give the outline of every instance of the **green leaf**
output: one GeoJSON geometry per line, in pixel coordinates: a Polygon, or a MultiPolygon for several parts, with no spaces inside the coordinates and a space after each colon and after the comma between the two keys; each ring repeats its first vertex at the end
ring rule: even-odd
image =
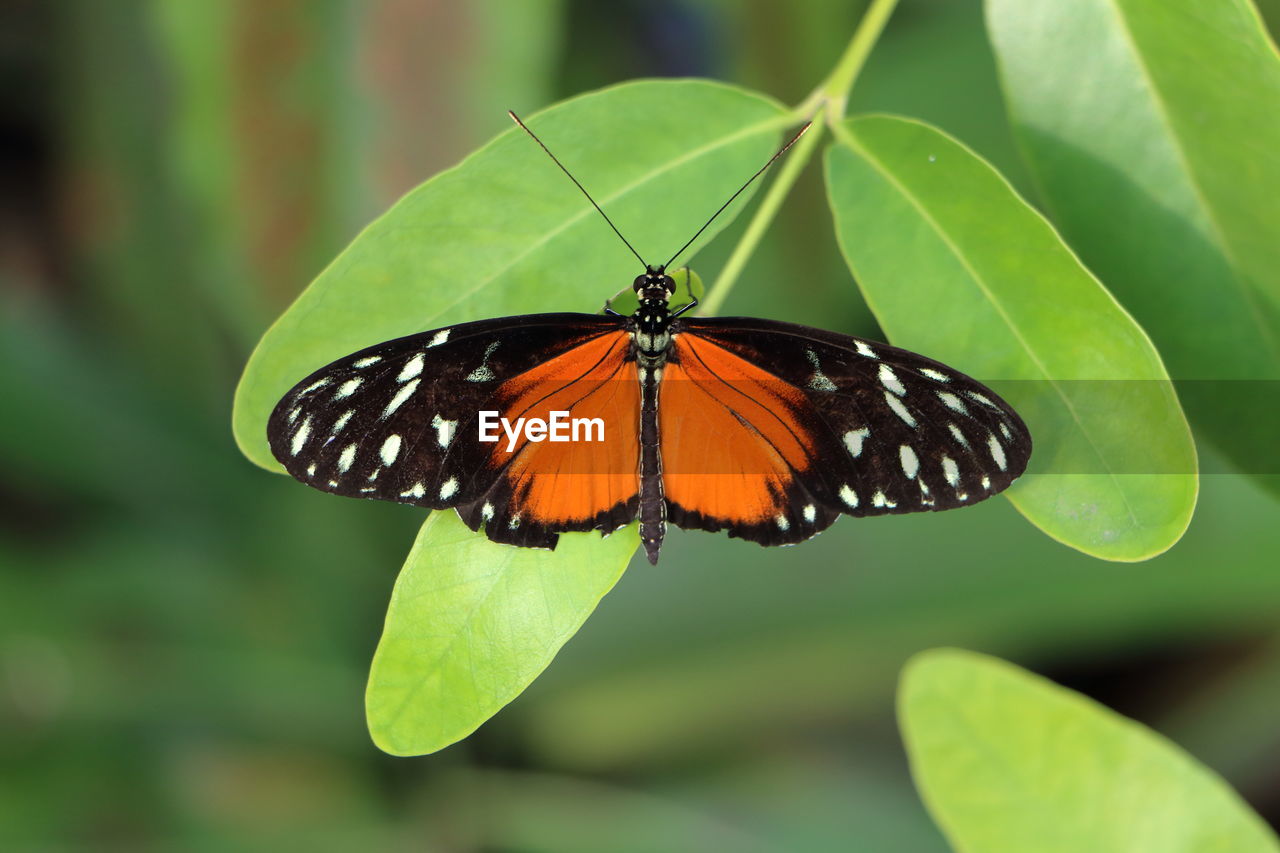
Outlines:
{"type": "MultiPolygon", "coordinates": [[[[609,294],[643,270],[590,205],[531,139],[513,127],[454,167],[416,188],[361,234],[269,329],[249,360],[236,394],[233,424],[239,447],[252,461],[271,470],[279,470],[266,445],[265,423],[273,406],[294,383],[318,367],[367,345],[443,325],[506,314],[597,310],[609,294]]],[[[789,116],[776,103],[747,91],[712,82],[687,80],[629,83],[566,101],[530,118],[527,122],[593,195],[635,247],[653,263],[663,263],[774,150],[789,116]]],[[[732,220],[750,190],[700,237],[695,249],[732,220]]]]}
{"type": "Polygon", "coordinates": [[[1280,75],[1280,57],[1247,0],[1080,0],[987,0],[988,23],[1016,133],[1048,209],[1070,244],[1145,326],[1159,346],[1194,422],[1244,471],[1261,476],[1275,471],[1279,455],[1273,433],[1280,409],[1273,382],[1280,378],[1280,75]]]}
{"type": "Polygon", "coordinates": [[[1022,514],[1053,538],[1094,556],[1114,560],[1142,560],[1163,552],[1179,539],[1190,521],[1197,495],[1196,456],[1190,433],[1158,355],[1143,331],[1085,269],[1048,224],[990,166],[950,137],[921,123],[892,117],[865,117],[841,124],[826,159],[828,191],[841,247],[875,315],[892,342],[946,362],[990,384],[1018,409],[1030,428],[1035,448],[1028,473],[1006,494],[1022,514]]]}
{"type": "Polygon", "coordinates": [[[933,815],[957,851],[1003,853],[1023,850],[1103,853],[1228,851],[1245,853],[1280,850],[1276,837],[1221,778],[1160,736],[1090,700],[998,659],[959,650],[934,650],[915,656],[903,671],[898,700],[899,719],[917,787],[933,815]]]}
{"type": "Polygon", "coordinates": [[[399,756],[432,753],[465,737],[514,698],[545,669],[563,644],[573,635],[622,574],[639,541],[633,525],[602,540],[597,534],[562,534],[555,552],[498,545],[468,530],[454,512],[434,512],[424,524],[395,585],[382,637],[372,663],[366,695],[366,712],[371,736],[380,749],[399,756]]]}

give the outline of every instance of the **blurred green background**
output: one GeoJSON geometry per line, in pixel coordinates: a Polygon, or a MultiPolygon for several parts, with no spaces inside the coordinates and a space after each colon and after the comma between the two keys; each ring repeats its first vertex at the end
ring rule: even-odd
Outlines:
{"type": "MultiPolygon", "coordinates": [[[[743,84],[795,104],[819,81],[843,48],[862,4],[829,0],[470,1],[358,0],[10,0],[0,5],[0,145],[0,782],[0,848],[195,849],[668,850],[672,849],[944,851],[945,846],[914,794],[892,715],[896,671],[913,651],[949,643],[999,654],[1081,690],[1169,735],[1232,782],[1273,825],[1280,823],[1280,507],[1238,475],[1205,476],[1198,513],[1185,539],[1163,557],[1138,565],[1099,563],[1047,540],[1000,500],[942,516],[846,520],[803,548],[766,550],[722,537],[674,531],[657,569],[639,560],[535,685],[470,739],[426,759],[392,759],[374,749],[363,726],[363,684],[389,592],[422,513],[326,496],[255,468],[237,453],[228,427],[232,390],[251,347],[267,325],[361,228],[402,193],[507,127],[506,108],[528,113],[566,96],[637,76],[705,75],[743,84]]],[[[1007,127],[977,0],[903,0],[856,90],[852,108],[921,116],[973,146],[1029,194],[1007,127]]],[[[817,168],[809,170],[728,305],[728,310],[877,335],[836,249],[817,168]]],[[[746,221],[745,215],[694,262],[711,279],[746,221]]],[[[1274,28],[1280,17],[1275,0],[1261,5],[1274,28]]],[[[1208,470],[1225,470],[1203,445],[1208,470]]]]}

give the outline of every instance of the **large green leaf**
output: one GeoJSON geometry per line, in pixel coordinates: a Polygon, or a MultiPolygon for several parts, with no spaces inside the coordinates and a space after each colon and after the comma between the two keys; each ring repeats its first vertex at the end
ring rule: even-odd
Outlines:
{"type": "Polygon", "coordinates": [[[1007,493],[1020,512],[1052,537],[1092,555],[1113,560],[1140,560],[1165,551],[1184,533],[1194,508],[1198,483],[1194,443],[1157,353],[1143,332],[1066,247],[1043,218],[1016,195],[996,171],[956,141],[922,123],[889,117],[866,117],[844,123],[827,157],[828,188],[841,246],[866,298],[892,342],[945,361],[1003,391],[1027,421],[1036,445],[1028,474],[1007,493]]]}
{"type": "MultiPolygon", "coordinates": [[[[513,127],[456,166],[418,187],[363,232],[270,328],[252,355],[237,391],[233,421],[238,444],[252,462],[279,471],[265,441],[265,424],[272,407],[296,381],[323,364],[370,344],[438,326],[499,315],[561,310],[591,312],[642,269],[587,201],[530,139],[513,127]]],[[[567,101],[530,118],[528,123],[589,190],[650,263],[663,263],[742,182],[771,155],[788,117],[777,104],[750,92],[716,83],[690,80],[629,83],[567,101]]],[[[699,245],[731,220],[743,197],[700,238],[699,245]]]]}
{"type": "Polygon", "coordinates": [[[431,753],[462,739],[519,694],[542,671],[620,577],[639,541],[633,526],[602,540],[597,534],[562,534],[555,552],[498,545],[469,531],[454,512],[435,512],[423,526],[396,583],[381,640],[373,660],[366,695],[366,711],[371,735],[381,749],[400,756],[431,753]]]}
{"type": "Polygon", "coordinates": [[[899,718],[918,789],[957,851],[968,853],[1005,853],[1011,851],[1118,853],[1155,850],[1164,853],[1259,853],[1280,851],[1275,835],[1219,777],[1162,737],[1086,698],[997,659],[958,650],[936,650],[916,656],[904,670],[899,695],[899,718]]]}
{"type": "Polygon", "coordinates": [[[1078,0],[987,0],[987,18],[1016,132],[1049,211],[1071,244],[1150,332],[1183,393],[1189,415],[1245,471],[1259,475],[1280,471],[1274,425],[1280,414],[1280,397],[1273,390],[1280,375],[1280,69],[1280,58],[1248,0],[1078,0]]]}

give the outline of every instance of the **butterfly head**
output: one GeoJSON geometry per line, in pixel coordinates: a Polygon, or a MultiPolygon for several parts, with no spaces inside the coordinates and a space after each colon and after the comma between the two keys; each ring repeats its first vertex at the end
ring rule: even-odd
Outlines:
{"type": "Polygon", "coordinates": [[[658,300],[664,303],[668,301],[676,288],[675,282],[672,277],[665,274],[665,267],[648,265],[646,273],[636,278],[633,283],[633,288],[641,300],[658,300]]]}

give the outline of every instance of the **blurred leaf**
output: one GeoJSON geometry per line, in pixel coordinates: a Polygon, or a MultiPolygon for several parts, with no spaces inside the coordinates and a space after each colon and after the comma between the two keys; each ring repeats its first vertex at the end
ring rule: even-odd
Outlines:
{"type": "Polygon", "coordinates": [[[899,716],[918,789],[957,851],[1004,853],[1011,850],[1125,852],[1140,850],[1174,853],[1198,851],[1278,851],[1280,846],[1272,832],[1217,775],[1156,734],[1094,702],[1000,660],[957,650],[935,650],[916,656],[904,670],[899,697],[899,716]]]}
{"type": "Polygon", "coordinates": [[[476,849],[556,853],[598,853],[646,853],[669,850],[727,850],[757,853],[794,849],[794,845],[778,846],[743,828],[736,815],[725,816],[712,803],[702,807],[688,802],[689,796],[657,796],[644,786],[628,786],[546,774],[472,771],[467,774],[456,774],[450,787],[464,791],[462,798],[454,794],[440,811],[454,814],[472,812],[475,816],[476,849]],[[464,803],[479,798],[486,804],[482,813],[464,808],[464,803]]]}
{"type": "MultiPolygon", "coordinates": [[[[488,135],[505,129],[508,120],[502,109],[509,106],[518,112],[525,106],[548,102],[553,96],[551,83],[558,69],[564,44],[564,0],[536,0],[514,4],[506,0],[479,0],[461,7],[473,19],[469,22],[477,53],[464,69],[468,75],[461,103],[471,115],[471,124],[488,135]]],[[[428,24],[439,18],[440,9],[425,7],[424,12],[428,24]]]]}
{"type": "Polygon", "coordinates": [[[92,328],[110,334],[109,350],[123,354],[137,373],[162,388],[174,409],[206,420],[225,406],[220,331],[215,322],[203,322],[208,308],[201,294],[186,285],[199,270],[186,251],[189,245],[183,207],[169,184],[166,110],[155,94],[155,58],[145,4],[111,5],[75,0],[55,7],[65,26],[62,41],[50,55],[57,55],[60,99],[56,102],[59,155],[63,170],[67,243],[53,250],[60,259],[71,261],[82,290],[78,295],[92,328]]]}
{"type": "Polygon", "coordinates": [[[1183,397],[1192,418],[1246,473],[1280,474],[1274,426],[1280,412],[1274,381],[1280,378],[1280,134],[1280,59],[1248,0],[1088,0],[1067,4],[1052,0],[988,0],[988,22],[1017,134],[1049,208],[1067,239],[1152,334],[1176,380],[1207,380],[1187,384],[1183,397]]]}
{"type": "MultiPolygon", "coordinates": [[[[234,425],[240,448],[254,463],[278,471],[265,441],[265,423],[272,408],[293,383],[317,367],[367,345],[454,322],[504,314],[562,310],[595,310],[610,290],[603,282],[628,282],[640,269],[592,208],[530,139],[514,127],[448,171],[419,186],[361,234],[271,327],[252,355],[236,394],[234,425]]],[[[655,257],[678,247],[737,185],[774,151],[780,129],[790,120],[778,105],[750,92],[706,81],[651,81],[626,84],[566,101],[534,117],[528,124],[589,189],[636,248],[655,257]]],[[[731,210],[707,230],[699,245],[733,218],[731,210]]]]}
{"type": "Polygon", "coordinates": [[[673,530],[663,550],[662,572],[630,571],[554,667],[532,687],[523,722],[531,749],[555,765],[622,773],[629,768],[692,762],[693,756],[734,755],[820,721],[843,728],[875,719],[888,702],[898,670],[911,654],[936,645],[960,645],[1052,666],[1112,666],[1145,649],[1205,649],[1232,638],[1273,630],[1280,605],[1280,575],[1273,566],[1280,544],[1277,510],[1248,479],[1237,476],[1209,476],[1189,532],[1173,549],[1155,560],[1117,567],[1061,546],[1023,522],[1006,502],[990,501],[962,511],[843,521],[801,547],[779,550],[673,530]],[[656,611],[662,612],[662,632],[648,630],[656,611]]]}
{"type": "Polygon", "coordinates": [[[559,649],[572,636],[621,575],[639,542],[634,526],[603,539],[594,534],[562,534],[555,552],[496,544],[468,530],[454,512],[433,512],[423,526],[393,590],[384,632],[373,661],[366,696],[366,709],[371,735],[379,747],[392,754],[411,755],[434,752],[466,736],[515,697],[548,665],[559,649]]]}
{"type": "Polygon", "coordinates": [[[1187,528],[1197,497],[1195,451],[1188,428],[1156,352],[1144,333],[1077,260],[1048,225],[994,170],[957,142],[922,123],[889,117],[869,117],[846,122],[827,155],[828,183],[839,239],[862,290],[892,342],[944,361],[1001,389],[1026,419],[1036,445],[1029,472],[1007,494],[1019,511],[1053,538],[1092,555],[1111,560],[1143,560],[1170,548],[1187,528]],[[998,380],[1020,380],[1005,388],[998,380]]]}
{"type": "Polygon", "coordinates": [[[1276,724],[1276,710],[1280,705],[1280,638],[1273,636],[1270,642],[1198,683],[1195,692],[1161,719],[1160,728],[1230,779],[1246,793],[1252,788],[1260,792],[1274,790],[1275,756],[1280,753],[1280,728],[1276,724]]]}

